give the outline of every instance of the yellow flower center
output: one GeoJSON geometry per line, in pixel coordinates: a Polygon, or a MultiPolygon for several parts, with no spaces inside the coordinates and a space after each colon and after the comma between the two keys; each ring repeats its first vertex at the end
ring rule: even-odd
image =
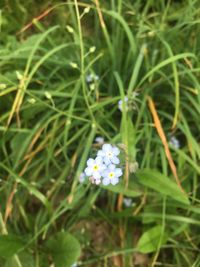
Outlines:
{"type": "Polygon", "coordinates": [[[114,175],[114,173],[112,172],[109,173],[109,178],[112,178],[114,175]]]}
{"type": "Polygon", "coordinates": [[[94,165],[93,168],[94,171],[98,171],[99,167],[98,165],[94,165]]]}

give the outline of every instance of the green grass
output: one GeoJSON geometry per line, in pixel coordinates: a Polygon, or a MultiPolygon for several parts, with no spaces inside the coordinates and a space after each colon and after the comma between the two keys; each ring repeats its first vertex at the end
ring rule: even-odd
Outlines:
{"type": "Polygon", "coordinates": [[[200,266],[199,248],[200,210],[199,184],[200,170],[200,87],[199,78],[200,64],[199,60],[200,34],[199,17],[200,7],[197,0],[167,1],[118,0],[104,1],[41,1],[5,1],[0,4],[0,204],[0,267],[44,267],[48,266],[69,267],[75,262],[80,266],[104,266],[128,267],[159,266],[196,267],[200,266]],[[104,136],[105,142],[120,146],[124,175],[120,184],[116,186],[96,186],[88,182],[83,184],[79,183],[79,177],[86,165],[87,157],[94,156],[100,146],[94,142],[96,136],[104,136]],[[180,141],[180,148],[176,149],[173,145],[168,144],[184,193],[176,183],[161,139],[156,129],[148,103],[149,96],[153,101],[168,142],[173,135],[180,141]],[[118,109],[118,103],[126,94],[129,98],[129,111],[124,106],[122,113],[118,109]],[[86,81],[86,76],[92,73],[99,76],[99,80],[90,85],[86,81]],[[121,200],[129,196],[132,200],[131,207],[126,207],[121,200]],[[139,169],[134,173],[130,171],[138,161],[139,169]],[[42,14],[43,18],[35,19],[42,14]]]}

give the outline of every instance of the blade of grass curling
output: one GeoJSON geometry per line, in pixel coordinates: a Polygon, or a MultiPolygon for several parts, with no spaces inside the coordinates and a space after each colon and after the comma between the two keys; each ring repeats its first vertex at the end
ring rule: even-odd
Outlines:
{"type": "Polygon", "coordinates": [[[90,150],[91,149],[94,138],[96,131],[96,127],[97,127],[95,123],[93,123],[91,127],[91,131],[86,143],[84,147],[84,150],[81,159],[74,177],[74,180],[72,184],[71,191],[68,197],[68,201],[70,204],[73,200],[74,193],[79,179],[81,173],[85,166],[85,164],[87,160],[90,150]]]}
{"type": "Polygon", "coordinates": [[[159,118],[153,101],[149,96],[148,99],[149,108],[152,114],[155,126],[161,140],[163,144],[165,150],[166,156],[168,160],[170,167],[175,178],[177,184],[181,190],[181,191],[185,193],[185,192],[178,177],[177,171],[169,149],[166,137],[163,129],[159,118]]]}
{"type": "Polygon", "coordinates": [[[173,62],[175,62],[181,59],[184,59],[188,57],[192,57],[192,58],[196,59],[196,56],[192,53],[181,53],[183,54],[176,55],[167,59],[162,61],[162,62],[157,65],[146,74],[141,80],[138,85],[138,87],[140,87],[148,77],[152,75],[152,74],[160,69],[165,66],[173,62]]]}

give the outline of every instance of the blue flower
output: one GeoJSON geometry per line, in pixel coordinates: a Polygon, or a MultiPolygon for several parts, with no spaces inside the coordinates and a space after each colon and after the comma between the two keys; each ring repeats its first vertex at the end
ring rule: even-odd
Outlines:
{"type": "Polygon", "coordinates": [[[95,138],[95,142],[99,144],[103,144],[104,142],[104,138],[99,136],[95,138]]]}
{"type": "Polygon", "coordinates": [[[181,148],[180,147],[180,142],[175,136],[171,136],[169,143],[177,149],[181,148]]]}
{"type": "Polygon", "coordinates": [[[87,166],[85,170],[85,174],[88,176],[92,176],[94,179],[98,181],[101,177],[102,176],[102,172],[104,171],[106,167],[105,164],[104,165],[101,157],[96,157],[96,159],[91,159],[93,158],[88,159],[87,164],[87,166]]]}
{"type": "Polygon", "coordinates": [[[115,185],[118,183],[119,183],[119,177],[122,176],[122,172],[121,168],[116,168],[114,164],[109,164],[111,165],[108,165],[106,170],[103,172],[102,177],[103,175],[103,179],[102,182],[104,186],[105,184],[105,186],[110,184],[115,185]]]}
{"type": "Polygon", "coordinates": [[[79,177],[79,182],[82,183],[85,181],[86,177],[85,173],[83,172],[82,172],[79,177]]]}
{"type": "Polygon", "coordinates": [[[102,150],[99,150],[97,154],[97,156],[102,158],[103,162],[107,165],[112,164],[119,164],[120,162],[119,158],[117,157],[120,153],[120,150],[116,147],[112,146],[109,144],[105,144],[102,146],[102,150]]]}
{"type": "Polygon", "coordinates": [[[123,202],[126,208],[127,207],[131,207],[132,203],[132,199],[130,198],[125,198],[124,197],[123,202]]]}
{"type": "Polygon", "coordinates": [[[128,111],[128,104],[127,106],[128,102],[128,97],[126,96],[125,95],[124,100],[119,100],[118,103],[118,108],[122,113],[123,109],[123,102],[125,102],[125,110],[128,111]]]}
{"type": "Polygon", "coordinates": [[[95,74],[92,73],[86,76],[86,81],[87,83],[91,83],[95,82],[99,80],[99,76],[95,74]]]}

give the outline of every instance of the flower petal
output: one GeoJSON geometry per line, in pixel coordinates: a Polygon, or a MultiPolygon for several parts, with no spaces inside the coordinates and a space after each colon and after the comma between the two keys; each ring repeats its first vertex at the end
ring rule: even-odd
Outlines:
{"type": "Polygon", "coordinates": [[[111,163],[117,164],[121,163],[120,162],[119,158],[115,156],[114,156],[111,161],[113,162],[111,163]]]}
{"type": "Polygon", "coordinates": [[[96,179],[100,179],[101,178],[101,174],[98,172],[93,172],[93,174],[92,174],[95,180],[96,179]]]}
{"type": "Polygon", "coordinates": [[[110,171],[114,171],[115,169],[115,165],[114,164],[110,164],[109,163],[108,168],[110,171]]]}
{"type": "Polygon", "coordinates": [[[91,167],[87,167],[85,170],[86,177],[87,176],[88,176],[92,175],[93,169],[91,167]]]}
{"type": "Polygon", "coordinates": [[[106,170],[107,166],[105,164],[101,164],[100,168],[100,172],[104,172],[106,170]]]}
{"type": "Polygon", "coordinates": [[[115,184],[119,183],[119,178],[116,177],[112,179],[111,182],[112,185],[117,185],[115,184]]]}
{"type": "Polygon", "coordinates": [[[92,166],[94,163],[94,159],[90,158],[87,160],[87,165],[90,166],[92,166]]]}
{"type": "Polygon", "coordinates": [[[103,160],[106,165],[109,165],[111,162],[109,158],[108,157],[104,157],[103,160]]]}
{"type": "Polygon", "coordinates": [[[86,178],[85,173],[82,172],[79,177],[79,182],[82,183],[84,182],[86,178]]]}
{"type": "Polygon", "coordinates": [[[112,149],[114,155],[116,156],[120,154],[120,150],[116,147],[113,147],[113,151],[112,149]]]}
{"type": "Polygon", "coordinates": [[[85,170],[85,174],[88,176],[92,175],[93,170],[92,169],[91,167],[87,167],[85,170]]]}
{"type": "Polygon", "coordinates": [[[123,174],[121,169],[120,168],[116,168],[115,171],[116,178],[117,177],[123,176],[121,175],[123,174]]]}
{"type": "Polygon", "coordinates": [[[109,173],[107,169],[105,169],[105,170],[101,172],[101,174],[103,178],[107,178],[108,177],[108,173],[109,173]]]}
{"type": "Polygon", "coordinates": [[[105,184],[105,186],[109,184],[110,184],[110,179],[106,178],[104,178],[102,182],[104,186],[105,184]]]}
{"type": "Polygon", "coordinates": [[[103,163],[103,161],[102,157],[98,156],[95,158],[95,163],[99,165],[103,163]]]}
{"type": "Polygon", "coordinates": [[[98,185],[101,183],[101,179],[95,179],[95,184],[98,185]]]}
{"type": "Polygon", "coordinates": [[[102,146],[102,150],[106,152],[111,151],[112,150],[112,146],[109,144],[105,144],[102,146]]]}
{"type": "Polygon", "coordinates": [[[106,154],[102,151],[104,150],[99,150],[97,154],[97,157],[104,157],[105,155],[106,154]]]}

